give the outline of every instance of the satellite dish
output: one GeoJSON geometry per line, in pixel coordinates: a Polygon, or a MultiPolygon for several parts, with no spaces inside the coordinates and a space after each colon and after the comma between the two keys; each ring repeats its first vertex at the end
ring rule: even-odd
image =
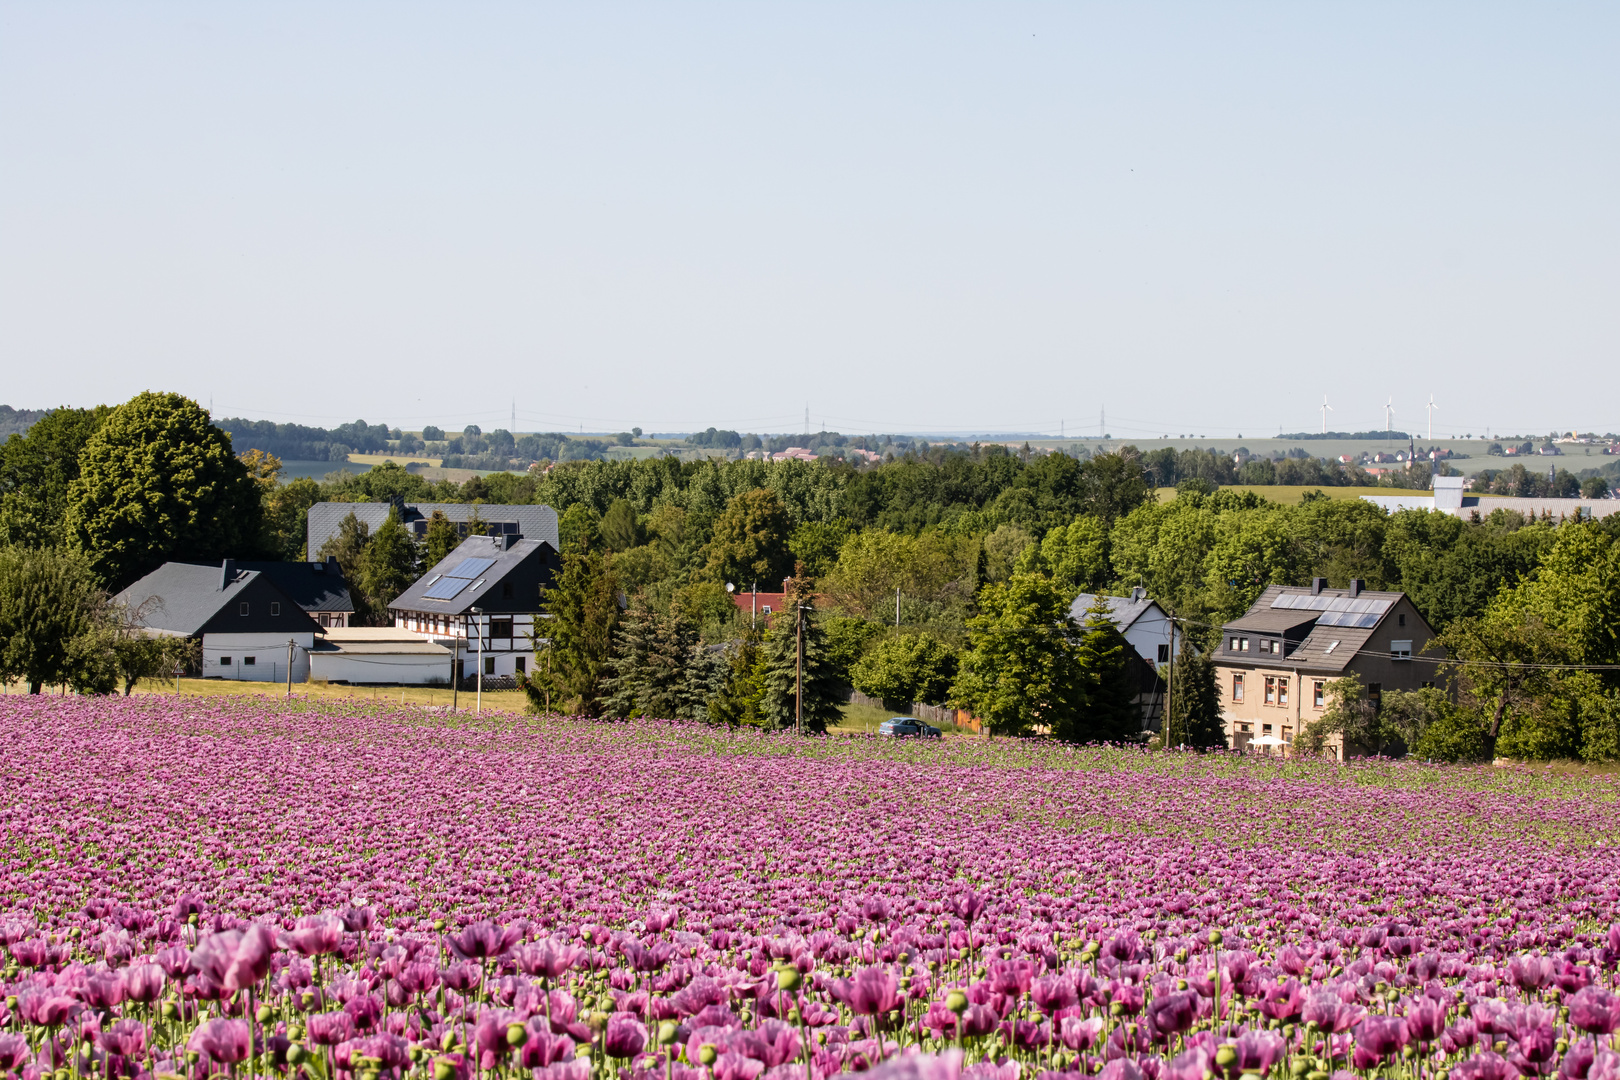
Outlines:
{"type": "Polygon", "coordinates": [[[733,593],[736,587],[734,583],[728,582],[726,585],[726,591],[729,593],[733,593]]]}

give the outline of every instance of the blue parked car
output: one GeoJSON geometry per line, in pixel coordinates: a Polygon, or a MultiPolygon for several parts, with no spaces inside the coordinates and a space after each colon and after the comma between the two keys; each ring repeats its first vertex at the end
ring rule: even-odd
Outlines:
{"type": "Polygon", "coordinates": [[[880,723],[878,730],[878,735],[898,737],[909,736],[939,738],[942,734],[941,730],[912,717],[895,717],[880,723]]]}

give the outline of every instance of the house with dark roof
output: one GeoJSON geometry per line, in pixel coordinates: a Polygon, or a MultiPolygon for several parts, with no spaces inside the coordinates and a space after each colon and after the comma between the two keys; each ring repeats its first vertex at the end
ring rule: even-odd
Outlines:
{"type": "MultiPolygon", "coordinates": [[[[1142,715],[1142,731],[1158,731],[1161,725],[1166,683],[1159,673],[1159,666],[1168,664],[1173,649],[1179,646],[1181,637],[1167,613],[1157,602],[1147,596],[1144,587],[1134,587],[1128,596],[1101,596],[1111,618],[1132,650],[1131,665],[1138,691],[1137,700],[1142,715]]],[[[1071,606],[1071,615],[1077,623],[1084,624],[1089,610],[1098,598],[1096,594],[1080,594],[1071,606]]]]}
{"type": "Polygon", "coordinates": [[[468,680],[481,670],[485,680],[509,681],[527,670],[541,616],[540,590],[551,585],[562,565],[555,546],[546,540],[505,534],[468,537],[450,554],[397,597],[388,607],[393,624],[452,650],[457,679],[468,680]]]}
{"type": "Polygon", "coordinates": [[[234,560],[226,559],[219,566],[168,562],[121,592],[115,599],[128,610],[130,620],[150,634],[191,638],[202,643],[202,676],[278,683],[287,680],[290,661],[293,681],[304,681],[308,676],[309,654],[320,626],[267,572],[244,568],[234,560]]]}
{"type": "MultiPolygon", "coordinates": [[[[1103,596],[1112,620],[1140,657],[1152,664],[1167,664],[1174,649],[1180,645],[1180,633],[1173,633],[1173,623],[1165,610],[1140,587],[1133,587],[1128,597],[1103,596]]],[[[1080,594],[1071,606],[1071,615],[1079,623],[1084,623],[1087,612],[1097,598],[1094,594],[1080,594]]]]}
{"type": "Polygon", "coordinates": [[[513,536],[548,543],[554,551],[560,550],[557,513],[551,506],[460,503],[409,503],[397,498],[389,501],[365,503],[323,502],[314,504],[308,512],[306,531],[306,557],[315,559],[326,541],[337,535],[344,519],[352,513],[374,534],[386,521],[391,511],[398,511],[402,524],[415,536],[424,536],[434,511],[442,512],[464,538],[473,534],[481,521],[484,534],[495,536],[513,536]]]}
{"type": "Polygon", "coordinates": [[[237,561],[237,570],[263,573],[323,628],[350,626],[355,611],[348,585],[335,557],[329,557],[324,561],[305,562],[237,561]]]}
{"type": "MultiPolygon", "coordinates": [[[[1327,705],[1326,683],[1352,675],[1358,675],[1375,705],[1385,690],[1414,690],[1434,683],[1435,659],[1445,655],[1428,647],[1436,634],[1404,593],[1366,590],[1359,579],[1351,580],[1347,589],[1329,589],[1319,577],[1308,587],[1269,585],[1243,616],[1222,626],[1222,641],[1214,656],[1228,743],[1232,749],[1287,755],[1305,725],[1322,716],[1327,705]]],[[[1329,737],[1328,750],[1341,760],[1348,751],[1340,734],[1329,737]]]]}

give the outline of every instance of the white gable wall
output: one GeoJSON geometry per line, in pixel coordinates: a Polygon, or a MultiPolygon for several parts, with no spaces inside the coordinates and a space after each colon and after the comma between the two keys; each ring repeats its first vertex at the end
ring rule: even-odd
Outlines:
{"type": "Polygon", "coordinates": [[[309,652],[314,643],[313,631],[289,634],[259,633],[209,633],[202,636],[202,675],[206,678],[220,678],[245,681],[286,682],[288,675],[288,638],[294,641],[292,681],[306,682],[309,672],[309,652]]]}

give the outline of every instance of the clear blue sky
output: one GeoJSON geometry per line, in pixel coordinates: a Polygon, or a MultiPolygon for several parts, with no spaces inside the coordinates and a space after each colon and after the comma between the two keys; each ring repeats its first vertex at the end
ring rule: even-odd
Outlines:
{"type": "Polygon", "coordinates": [[[1591,3],[649,4],[8,2],[0,9],[0,400],[18,407],[120,400],[144,388],[181,390],[224,414],[325,424],[359,416],[406,426],[504,426],[515,398],[520,428],[797,430],[804,420],[849,432],[958,429],[1094,432],[1102,406],[1114,435],[1251,433],[1317,427],[1324,393],[1335,429],[1379,428],[1392,395],[1396,425],[1422,430],[1421,402],[1435,394],[1437,433],[1620,427],[1620,5],[1591,3]]]}

